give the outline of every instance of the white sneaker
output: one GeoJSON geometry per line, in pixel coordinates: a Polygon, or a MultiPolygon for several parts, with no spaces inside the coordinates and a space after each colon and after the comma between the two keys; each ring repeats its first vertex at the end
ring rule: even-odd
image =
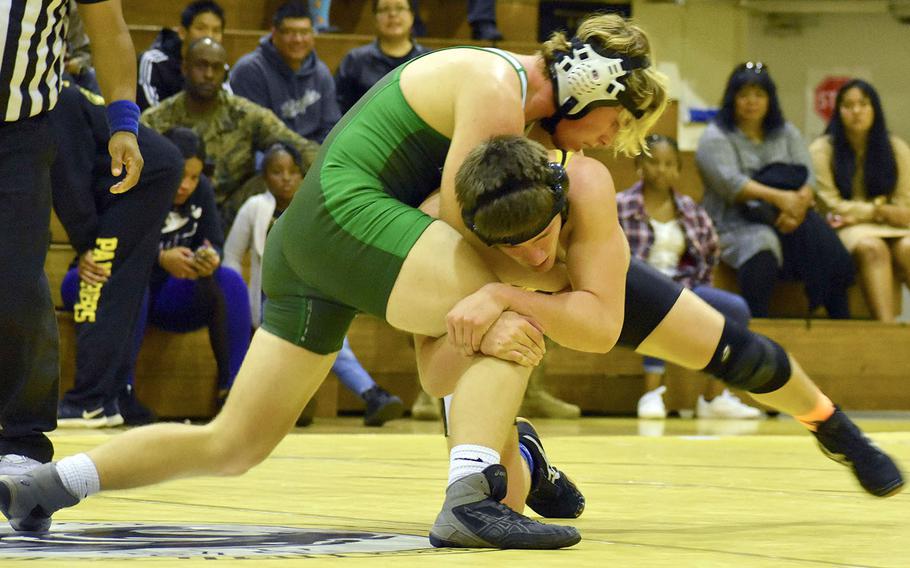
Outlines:
{"type": "Polygon", "coordinates": [[[661,395],[666,391],[666,386],[661,386],[656,389],[645,393],[639,400],[637,406],[637,414],[638,418],[647,419],[666,419],[667,412],[661,395]]]}
{"type": "Polygon", "coordinates": [[[704,399],[703,396],[699,396],[696,409],[696,417],[701,418],[726,419],[757,419],[762,415],[762,411],[757,408],[752,407],[745,404],[736,396],[725,389],[721,394],[709,402],[704,399]]]}
{"type": "Polygon", "coordinates": [[[19,475],[23,474],[43,464],[35,460],[25,456],[14,454],[7,454],[0,457],[0,475],[19,475]]]}

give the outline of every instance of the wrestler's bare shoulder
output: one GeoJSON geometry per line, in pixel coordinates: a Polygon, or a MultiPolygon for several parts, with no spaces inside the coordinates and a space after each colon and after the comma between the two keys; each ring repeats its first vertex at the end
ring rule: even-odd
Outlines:
{"type": "Polygon", "coordinates": [[[606,197],[616,195],[612,177],[607,167],[599,160],[580,154],[573,154],[567,165],[566,169],[569,180],[569,196],[570,202],[580,202],[599,201],[606,197]]]}
{"type": "Polygon", "coordinates": [[[515,104],[520,109],[521,101],[521,84],[514,68],[505,58],[487,50],[466,47],[441,50],[424,56],[408,64],[401,76],[401,88],[406,100],[416,113],[429,124],[445,135],[450,136],[454,127],[454,108],[465,97],[476,98],[491,105],[515,104]]]}

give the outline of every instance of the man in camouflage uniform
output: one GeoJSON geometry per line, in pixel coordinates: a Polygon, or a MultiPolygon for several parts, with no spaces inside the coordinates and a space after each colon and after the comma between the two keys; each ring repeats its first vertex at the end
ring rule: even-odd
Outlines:
{"type": "Polygon", "coordinates": [[[183,71],[186,81],[185,90],[144,112],[141,117],[142,123],[161,133],[177,126],[192,128],[204,141],[208,158],[214,168],[211,176],[225,233],[229,229],[238,210],[247,197],[257,192],[255,184],[243,185],[255,176],[255,152],[265,150],[277,141],[286,141],[296,146],[304,157],[305,167],[309,167],[319,145],[302,137],[289,128],[273,112],[242,97],[227,93],[221,88],[227,70],[226,53],[223,47],[212,38],[203,38],[190,45],[183,63],[183,71]]]}

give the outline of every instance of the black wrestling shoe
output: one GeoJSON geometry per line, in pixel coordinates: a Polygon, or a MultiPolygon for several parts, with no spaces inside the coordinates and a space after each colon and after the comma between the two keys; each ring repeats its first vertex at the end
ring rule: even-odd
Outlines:
{"type": "Polygon", "coordinates": [[[516,421],[520,443],[531,453],[535,466],[531,474],[531,487],[525,503],[544,518],[578,518],[585,509],[585,498],[572,481],[562,472],[550,464],[539,436],[532,424],[520,416],[516,421]]]}
{"type": "Polygon", "coordinates": [[[445,502],[429,534],[430,543],[435,547],[497,548],[504,549],[555,549],[571,546],[579,542],[582,537],[574,527],[544,524],[523,516],[500,502],[505,497],[507,488],[507,473],[503,466],[497,464],[489,466],[481,472],[472,474],[456,481],[447,488],[445,502]]]}
{"type": "Polygon", "coordinates": [[[51,515],[59,509],[72,506],[79,502],[64,486],[58,474],[54,463],[48,463],[33,469],[24,474],[0,477],[0,510],[16,531],[41,532],[47,531],[51,524],[51,515]]]}
{"type": "Polygon", "coordinates": [[[862,433],[840,408],[836,406],[834,414],[826,420],[818,424],[818,430],[814,434],[823,453],[829,458],[850,468],[863,488],[871,494],[880,497],[887,497],[897,494],[903,488],[904,482],[901,472],[895,462],[862,433]]]}

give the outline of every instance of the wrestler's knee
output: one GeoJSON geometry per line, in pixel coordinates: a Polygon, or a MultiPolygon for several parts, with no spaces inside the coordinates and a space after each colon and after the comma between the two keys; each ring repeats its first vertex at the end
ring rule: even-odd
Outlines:
{"type": "Polygon", "coordinates": [[[766,393],[779,389],[790,379],[791,369],[788,355],[778,343],[766,337],[751,331],[727,319],[719,342],[705,371],[722,380],[733,387],[755,393],[766,393]]]}

